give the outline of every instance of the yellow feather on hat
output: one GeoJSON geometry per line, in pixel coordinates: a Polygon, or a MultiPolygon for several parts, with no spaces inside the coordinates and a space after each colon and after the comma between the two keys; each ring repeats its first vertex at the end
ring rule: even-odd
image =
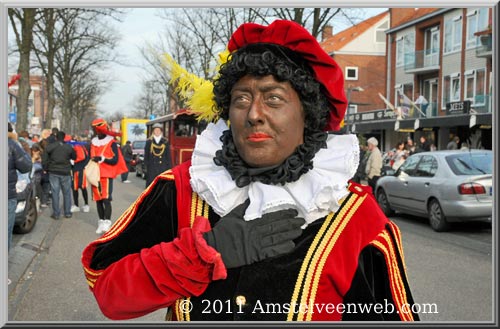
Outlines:
{"type": "MultiPolygon", "coordinates": [[[[209,122],[215,122],[219,117],[213,93],[213,81],[207,80],[189,72],[178,64],[169,54],[165,54],[163,63],[170,72],[171,76],[170,82],[175,86],[175,90],[186,103],[189,109],[189,111],[195,115],[198,121],[205,120],[209,122]]],[[[219,54],[219,62],[217,68],[217,72],[221,65],[226,62],[230,52],[227,50],[219,54]]]]}

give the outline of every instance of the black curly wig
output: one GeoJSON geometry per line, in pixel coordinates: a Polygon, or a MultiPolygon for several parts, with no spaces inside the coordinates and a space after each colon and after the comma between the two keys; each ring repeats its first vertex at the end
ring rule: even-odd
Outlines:
{"type": "Polygon", "coordinates": [[[218,76],[214,82],[214,98],[219,110],[219,116],[223,119],[228,120],[231,97],[231,91],[235,83],[246,75],[261,76],[272,75],[279,82],[289,81],[292,86],[299,96],[305,114],[304,143],[298,146],[294,153],[287,158],[282,164],[267,168],[252,168],[241,159],[234,144],[231,130],[225,131],[221,137],[223,145],[222,150],[217,151],[214,160],[216,165],[224,166],[228,171],[238,187],[243,187],[254,181],[259,181],[265,184],[283,184],[298,180],[300,176],[313,168],[312,160],[319,149],[326,147],[327,132],[322,131],[326,124],[330,109],[320,83],[314,78],[313,71],[302,58],[292,51],[282,46],[271,44],[251,44],[240,49],[233,53],[226,64],[221,66],[218,76]]]}
{"type": "Polygon", "coordinates": [[[299,95],[305,114],[305,133],[322,131],[326,124],[330,108],[322,90],[323,86],[314,78],[313,71],[301,57],[287,48],[272,44],[252,44],[238,50],[232,54],[227,63],[222,66],[214,83],[214,98],[219,110],[219,117],[228,120],[232,86],[245,75],[263,76],[272,75],[280,82],[288,81],[299,95]]]}

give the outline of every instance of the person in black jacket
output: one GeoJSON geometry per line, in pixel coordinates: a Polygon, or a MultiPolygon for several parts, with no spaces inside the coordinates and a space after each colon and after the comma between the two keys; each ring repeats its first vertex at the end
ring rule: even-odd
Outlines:
{"type": "Polygon", "coordinates": [[[64,207],[64,214],[66,218],[72,218],[71,206],[72,202],[71,201],[72,192],[71,183],[71,160],[76,160],[76,153],[72,146],[64,142],[65,134],[62,130],[57,133],[57,141],[47,145],[46,151],[42,155],[42,163],[43,167],[49,174],[49,178],[52,194],[52,208],[53,212],[51,216],[54,219],[60,219],[60,214],[59,195],[62,188],[64,207]]]}
{"type": "Polygon", "coordinates": [[[9,122],[8,124],[8,251],[11,248],[12,236],[16,216],[15,212],[17,205],[17,198],[16,185],[18,177],[17,170],[21,173],[28,173],[32,168],[32,162],[30,156],[25,152],[16,140],[18,136],[13,132],[13,128],[9,122]]]}
{"type": "Polygon", "coordinates": [[[131,145],[131,141],[127,141],[125,145],[122,148],[122,153],[127,166],[128,171],[121,174],[121,179],[122,183],[131,183],[131,182],[128,178],[129,173],[132,169],[131,166],[131,162],[133,158],[133,153],[131,145]]]}
{"type": "Polygon", "coordinates": [[[161,173],[171,168],[170,146],[167,140],[163,135],[163,128],[160,123],[156,123],[152,126],[153,130],[153,134],[146,142],[144,153],[144,161],[146,168],[146,187],[150,185],[153,180],[161,173]]]}

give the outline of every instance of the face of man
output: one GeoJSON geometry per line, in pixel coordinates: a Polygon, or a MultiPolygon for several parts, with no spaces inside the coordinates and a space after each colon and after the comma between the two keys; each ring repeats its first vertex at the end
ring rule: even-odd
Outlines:
{"type": "Polygon", "coordinates": [[[229,115],[234,141],[239,154],[246,163],[253,167],[266,167],[280,164],[295,151],[298,146],[304,142],[303,136],[305,123],[305,115],[298,95],[289,82],[279,82],[271,75],[263,77],[257,77],[246,75],[235,84],[231,92],[231,100],[229,115]]]}
{"type": "Polygon", "coordinates": [[[162,131],[161,128],[157,128],[159,127],[155,128],[154,127],[153,134],[158,137],[162,135],[162,131]]]}
{"type": "Polygon", "coordinates": [[[100,139],[103,139],[106,135],[100,132],[97,132],[99,131],[95,128],[97,127],[92,127],[93,129],[94,134],[100,139]]]}

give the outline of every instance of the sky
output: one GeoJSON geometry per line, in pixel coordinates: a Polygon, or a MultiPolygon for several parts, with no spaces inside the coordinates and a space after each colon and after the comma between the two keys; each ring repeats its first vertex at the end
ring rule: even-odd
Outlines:
{"type": "MultiPolygon", "coordinates": [[[[143,60],[139,48],[143,46],[148,42],[154,42],[159,39],[159,35],[164,29],[165,21],[158,17],[158,9],[154,8],[130,8],[122,23],[115,23],[115,25],[122,35],[122,39],[118,46],[117,50],[128,65],[113,64],[109,69],[109,74],[114,78],[109,88],[100,99],[97,105],[98,112],[109,114],[117,112],[130,116],[134,110],[134,104],[140,93],[142,87],[141,82],[144,76],[144,71],[140,66],[143,60]]],[[[373,8],[366,11],[366,18],[373,16],[387,9],[385,8],[373,8]]],[[[349,26],[333,21],[334,33],[337,33],[349,26]]]]}

